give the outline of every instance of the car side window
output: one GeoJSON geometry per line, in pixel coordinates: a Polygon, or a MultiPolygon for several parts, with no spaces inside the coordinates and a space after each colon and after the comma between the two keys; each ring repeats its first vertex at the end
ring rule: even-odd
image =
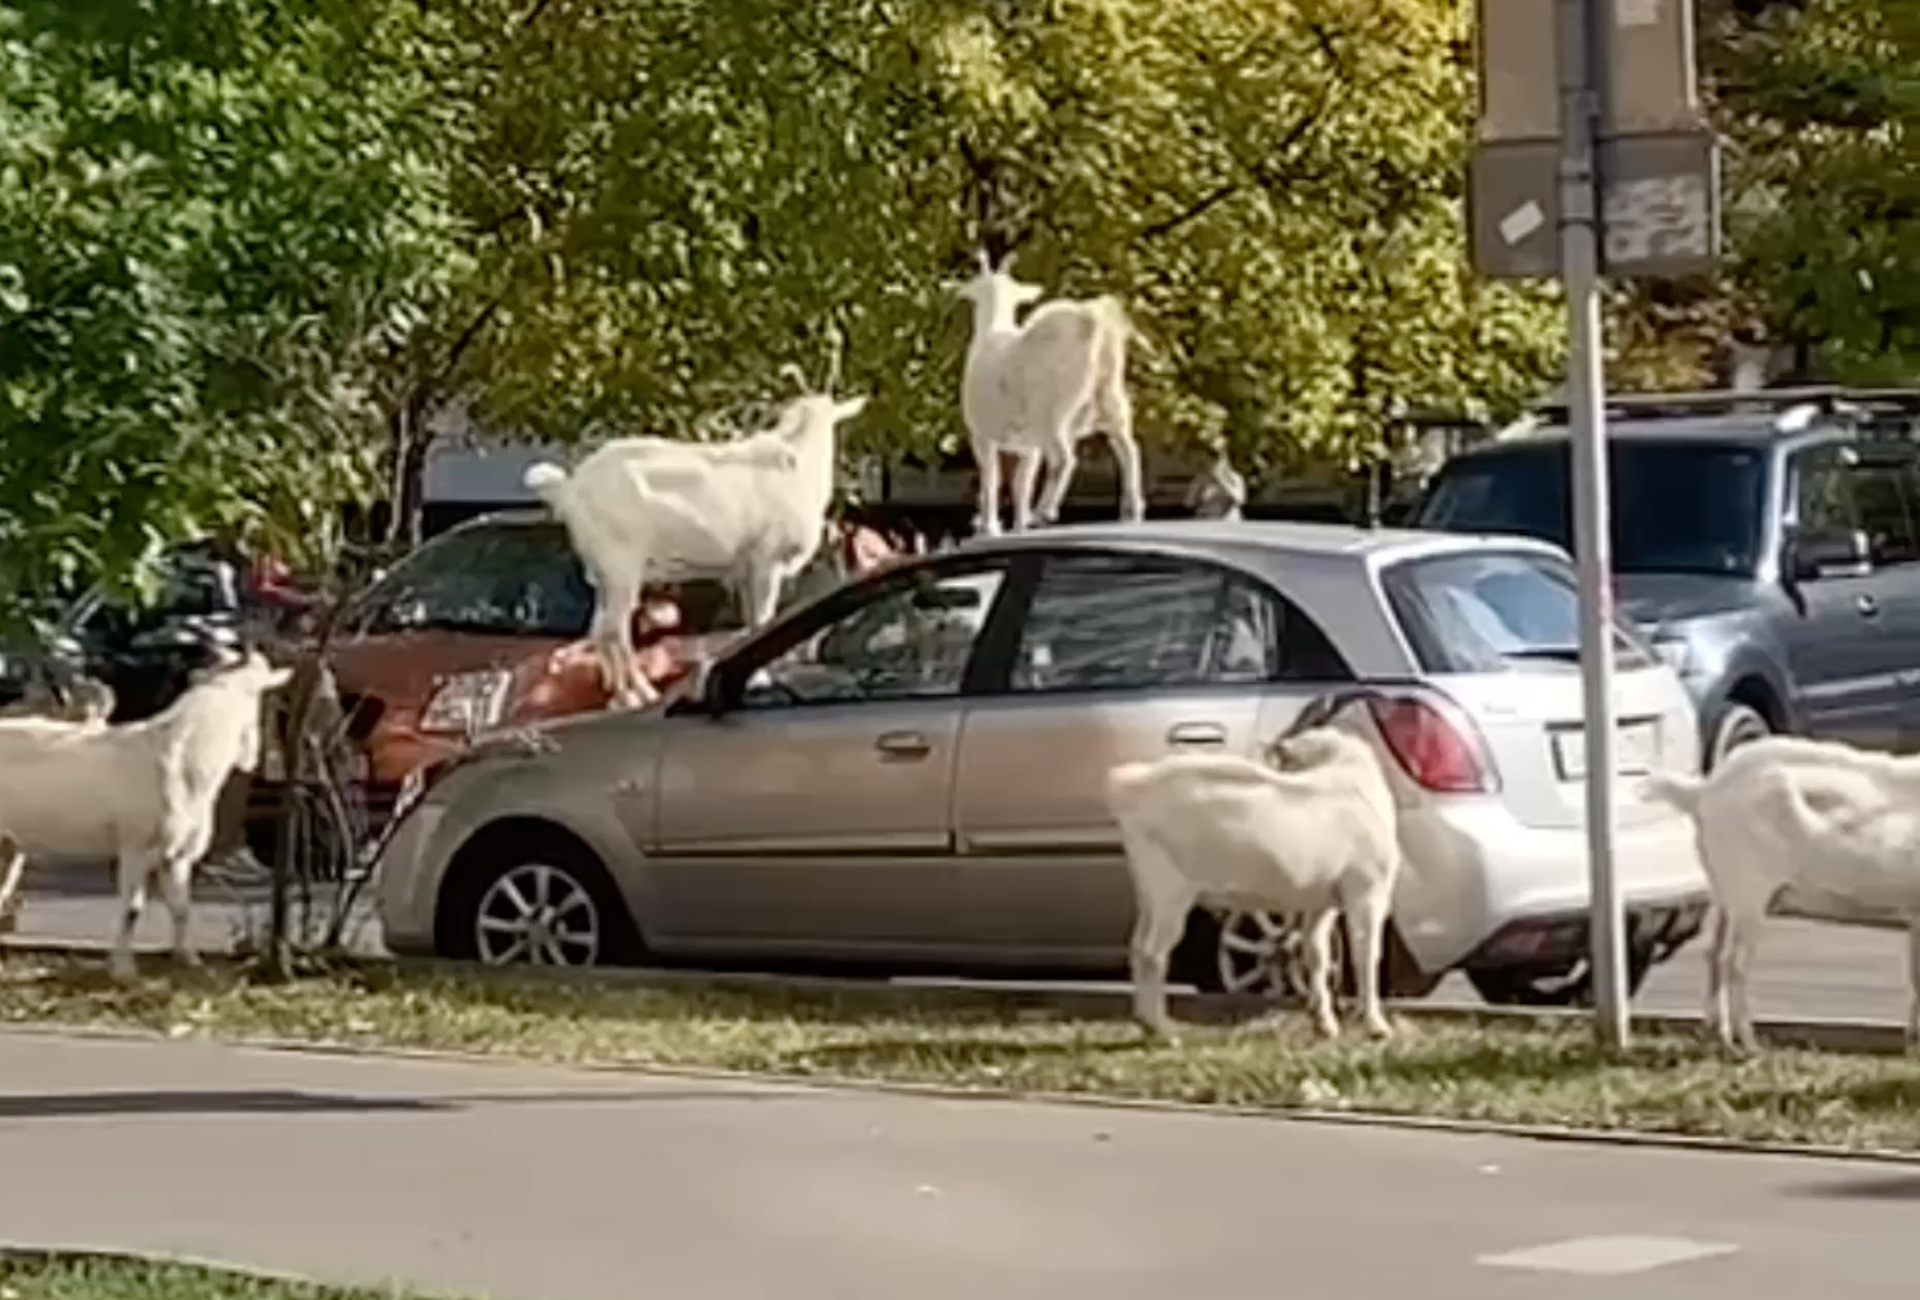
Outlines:
{"type": "Polygon", "coordinates": [[[768,658],[753,663],[756,646],[728,665],[728,675],[740,684],[736,708],[773,709],[823,703],[871,702],[956,696],[961,692],[973,654],[1006,577],[1004,567],[939,572],[913,571],[880,585],[852,608],[829,613],[825,622],[801,631],[798,639],[767,647],[768,658]]]}
{"type": "Polygon", "coordinates": [[[1808,535],[1829,536],[1859,530],[1861,526],[1859,510],[1853,494],[1854,482],[1838,446],[1823,446],[1800,453],[1794,461],[1796,520],[1799,529],[1808,535]]]}
{"type": "Polygon", "coordinates": [[[1032,599],[1014,656],[1009,686],[1015,691],[1042,692],[1213,684],[1255,684],[1287,679],[1346,675],[1322,633],[1294,608],[1247,577],[1206,564],[1149,557],[1094,555],[1049,556],[1032,599]]]}
{"type": "Polygon", "coordinates": [[[1868,535],[1870,560],[1877,568],[1920,561],[1920,541],[1915,534],[1912,466],[1907,461],[1873,459],[1851,468],[1852,492],[1857,506],[1861,529],[1868,535]]]}

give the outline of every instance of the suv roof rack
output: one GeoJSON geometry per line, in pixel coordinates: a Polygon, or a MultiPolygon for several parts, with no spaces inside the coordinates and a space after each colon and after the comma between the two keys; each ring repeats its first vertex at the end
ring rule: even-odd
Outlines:
{"type": "MultiPolygon", "coordinates": [[[[1852,414],[1868,425],[1881,425],[1885,420],[1920,417],[1920,388],[1857,389],[1830,384],[1754,390],[1719,390],[1665,393],[1609,394],[1606,400],[1607,412],[1640,419],[1666,417],[1707,416],[1749,412],[1774,414],[1782,433],[1804,427],[1804,418],[1787,424],[1789,413],[1808,407],[1814,415],[1852,414]]],[[[1529,410],[1553,422],[1566,423],[1571,405],[1561,397],[1529,405],[1529,410]]]]}

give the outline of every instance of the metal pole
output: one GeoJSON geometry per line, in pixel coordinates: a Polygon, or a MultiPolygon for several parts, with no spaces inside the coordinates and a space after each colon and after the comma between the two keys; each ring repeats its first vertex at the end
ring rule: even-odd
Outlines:
{"type": "Polygon", "coordinates": [[[1600,0],[1559,0],[1561,113],[1560,226],[1562,273],[1569,309],[1568,397],[1571,417],[1575,544],[1579,589],[1580,656],[1585,716],[1586,796],[1590,886],[1590,934],[1596,1034],[1603,1047],[1622,1048],[1628,1041],[1629,1018],[1622,911],[1614,860],[1615,745],[1608,491],[1599,265],[1597,134],[1603,33],[1600,0]]]}

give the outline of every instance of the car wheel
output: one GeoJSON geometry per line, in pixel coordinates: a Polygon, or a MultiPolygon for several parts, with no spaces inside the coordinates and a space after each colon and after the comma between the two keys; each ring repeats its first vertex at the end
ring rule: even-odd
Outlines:
{"type": "MultiPolygon", "coordinates": [[[[1560,972],[1546,972],[1525,968],[1495,968],[1469,969],[1466,973],[1471,984],[1489,1005],[1529,1007],[1587,1007],[1593,1003],[1593,981],[1588,959],[1583,957],[1571,969],[1560,972]]],[[[1637,995],[1653,965],[1652,949],[1640,948],[1628,952],[1627,988],[1629,996],[1637,995]]]]}
{"type": "Polygon", "coordinates": [[[1764,714],[1748,704],[1737,701],[1729,704],[1714,728],[1707,754],[1706,770],[1712,772],[1726,756],[1741,745],[1773,734],[1773,729],[1764,714]]]}
{"type": "Polygon", "coordinates": [[[627,910],[599,861],[585,849],[559,836],[518,835],[485,848],[463,873],[447,902],[450,911],[441,927],[443,955],[498,966],[518,964],[581,967],[622,964],[639,956],[640,944],[627,910]]]}
{"type": "MultiPolygon", "coordinates": [[[[1175,961],[1175,974],[1205,992],[1244,994],[1290,1001],[1304,1000],[1307,980],[1302,927],[1298,917],[1266,912],[1233,910],[1222,913],[1198,912],[1175,961]]],[[[1389,997],[1423,997],[1437,986],[1442,976],[1421,973],[1389,923],[1382,971],[1382,994],[1389,997]]],[[[1334,928],[1332,947],[1341,996],[1352,996],[1357,988],[1348,953],[1343,923],[1334,928]]]]}

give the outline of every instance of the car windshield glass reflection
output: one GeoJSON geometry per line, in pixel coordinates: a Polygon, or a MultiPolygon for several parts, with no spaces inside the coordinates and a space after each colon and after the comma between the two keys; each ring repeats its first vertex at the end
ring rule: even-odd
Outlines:
{"type": "Polygon", "coordinates": [[[447,534],[415,552],[385,577],[369,595],[362,630],[371,634],[424,630],[576,637],[585,635],[593,611],[593,593],[559,526],[482,528],[447,534]]]}
{"type": "Polygon", "coordinates": [[[919,581],[891,589],[805,640],[750,675],[742,701],[748,707],[946,696],[959,693],[971,654],[1002,581],[1002,572],[990,571],[919,581]]]}

